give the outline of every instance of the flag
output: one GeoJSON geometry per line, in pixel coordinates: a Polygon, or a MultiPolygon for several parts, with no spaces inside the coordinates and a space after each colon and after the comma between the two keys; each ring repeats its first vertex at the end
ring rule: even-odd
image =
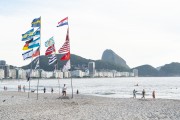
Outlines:
{"type": "Polygon", "coordinates": [[[57,61],[56,55],[54,53],[52,56],[48,57],[49,59],[49,65],[53,64],[56,60],[57,61]]]}
{"type": "Polygon", "coordinates": [[[25,60],[32,57],[33,51],[32,49],[22,54],[24,60],[25,60]]]}
{"type": "Polygon", "coordinates": [[[25,43],[25,45],[24,45],[22,50],[29,50],[28,45],[29,47],[29,43],[25,43]]]}
{"type": "Polygon", "coordinates": [[[40,26],[33,34],[33,36],[41,37],[40,36],[40,26]]]}
{"type": "Polygon", "coordinates": [[[63,26],[64,25],[68,25],[68,17],[67,17],[63,19],[59,22],[58,23],[57,27],[63,26]]]}
{"type": "Polygon", "coordinates": [[[40,55],[40,47],[39,47],[33,52],[32,57],[35,57],[40,55]]]}
{"type": "Polygon", "coordinates": [[[66,53],[70,51],[70,47],[69,36],[69,27],[67,30],[66,40],[62,47],[57,51],[61,54],[66,53]]]}
{"type": "Polygon", "coordinates": [[[48,47],[45,53],[46,56],[51,54],[56,51],[55,48],[54,43],[52,46],[48,47]]]}
{"type": "Polygon", "coordinates": [[[55,44],[53,37],[50,38],[50,39],[45,42],[45,47],[48,47],[53,45],[54,44],[55,44]]]}
{"type": "Polygon", "coordinates": [[[32,39],[33,37],[34,28],[30,30],[23,34],[22,35],[22,41],[26,41],[32,39]]]}
{"type": "Polygon", "coordinates": [[[64,64],[62,71],[65,72],[69,70],[70,68],[71,70],[70,60],[68,60],[66,64],[65,66],[64,64]]]}
{"type": "Polygon", "coordinates": [[[36,61],[37,61],[36,64],[35,68],[36,70],[39,66],[39,56],[36,61]]]}
{"type": "Polygon", "coordinates": [[[29,47],[27,48],[31,48],[38,47],[40,46],[40,37],[38,38],[33,41],[29,43],[29,47]]]}
{"type": "Polygon", "coordinates": [[[70,46],[69,41],[66,41],[63,45],[58,51],[60,54],[66,53],[70,51],[70,46]]]}
{"type": "Polygon", "coordinates": [[[33,37],[31,40],[27,41],[26,42],[23,48],[23,50],[29,50],[29,43],[33,41],[33,37]]]}
{"type": "Polygon", "coordinates": [[[61,61],[65,60],[69,60],[70,58],[70,52],[66,53],[60,60],[63,60],[61,61]]]}
{"type": "Polygon", "coordinates": [[[40,27],[41,25],[41,17],[33,19],[32,24],[31,22],[31,27],[40,27]]]}

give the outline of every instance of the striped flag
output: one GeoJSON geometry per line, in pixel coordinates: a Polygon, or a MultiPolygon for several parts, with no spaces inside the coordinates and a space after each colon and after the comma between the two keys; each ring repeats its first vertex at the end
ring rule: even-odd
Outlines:
{"type": "Polygon", "coordinates": [[[32,49],[22,54],[24,60],[25,60],[32,57],[33,51],[32,49]]]}
{"type": "Polygon", "coordinates": [[[46,56],[51,54],[56,51],[55,48],[54,43],[52,46],[48,47],[45,53],[46,56]]]}
{"type": "Polygon", "coordinates": [[[33,36],[40,37],[40,26],[33,34],[33,36]]]}
{"type": "Polygon", "coordinates": [[[60,54],[66,53],[70,51],[70,48],[69,41],[66,41],[63,45],[58,51],[60,54]]]}
{"type": "Polygon", "coordinates": [[[36,39],[29,43],[28,49],[29,48],[39,47],[40,45],[40,37],[36,39]]]}
{"type": "Polygon", "coordinates": [[[64,26],[64,25],[68,25],[68,17],[67,17],[63,19],[59,22],[58,23],[57,27],[64,26]]]}
{"type": "Polygon", "coordinates": [[[70,48],[69,35],[69,27],[67,30],[66,40],[62,47],[57,51],[61,54],[62,54],[70,52],[70,48]]]}
{"type": "Polygon", "coordinates": [[[56,55],[54,53],[52,56],[48,57],[49,59],[49,65],[50,65],[57,61],[56,55]]]}
{"type": "Polygon", "coordinates": [[[36,61],[37,61],[36,64],[35,68],[36,70],[39,66],[39,56],[36,61]]]}

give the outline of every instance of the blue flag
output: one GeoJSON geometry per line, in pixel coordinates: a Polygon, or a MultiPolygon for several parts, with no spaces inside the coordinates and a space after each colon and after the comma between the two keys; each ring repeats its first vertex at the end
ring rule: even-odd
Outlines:
{"type": "Polygon", "coordinates": [[[33,37],[34,28],[30,30],[23,34],[22,35],[22,41],[26,41],[32,39],[33,37]]]}
{"type": "Polygon", "coordinates": [[[22,54],[24,60],[25,60],[32,57],[33,51],[32,49],[22,54]]]}
{"type": "Polygon", "coordinates": [[[30,48],[39,47],[40,45],[40,37],[34,40],[35,41],[30,42],[28,48],[30,48]]]}
{"type": "Polygon", "coordinates": [[[32,21],[31,26],[32,27],[40,27],[41,25],[41,17],[37,18],[36,18],[32,21]]]}
{"type": "Polygon", "coordinates": [[[40,36],[40,26],[33,34],[33,36],[37,36],[36,37],[40,36]]]}

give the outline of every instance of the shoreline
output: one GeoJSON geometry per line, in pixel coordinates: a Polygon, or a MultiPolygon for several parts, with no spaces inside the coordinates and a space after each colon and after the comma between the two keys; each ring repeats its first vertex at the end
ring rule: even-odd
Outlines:
{"type": "Polygon", "coordinates": [[[160,99],[144,99],[122,98],[115,98],[101,97],[86,95],[77,95],[75,94],[73,99],[67,99],[71,97],[69,94],[68,97],[60,98],[59,100],[59,94],[55,93],[51,94],[51,93],[39,93],[39,99],[37,100],[37,93],[30,93],[30,98],[28,98],[28,93],[20,92],[16,92],[2,91],[0,94],[0,119],[3,120],[33,120],[31,119],[38,120],[55,120],[59,119],[68,120],[105,120],[103,119],[110,120],[117,120],[124,119],[131,120],[138,119],[136,120],[159,119],[164,119],[168,120],[172,119],[177,120],[175,119],[180,119],[180,100],[160,99]]]}

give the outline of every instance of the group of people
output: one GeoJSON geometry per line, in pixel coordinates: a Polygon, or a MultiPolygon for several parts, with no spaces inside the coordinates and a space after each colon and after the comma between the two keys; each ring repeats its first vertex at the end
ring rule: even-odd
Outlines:
{"type": "MultiPolygon", "coordinates": [[[[22,91],[21,90],[21,85],[18,85],[18,92],[22,91]]],[[[23,91],[25,92],[25,84],[23,87],[23,91]]]]}
{"type": "Polygon", "coordinates": [[[7,89],[7,87],[5,85],[4,88],[5,92],[7,89]]]}
{"type": "MultiPolygon", "coordinates": [[[[44,86],[43,91],[45,94],[46,92],[46,88],[44,86]]],[[[51,93],[55,92],[54,91],[53,87],[52,89],[51,87],[51,93]]]]}
{"type": "MultiPolygon", "coordinates": [[[[66,92],[67,88],[65,83],[62,89],[62,95],[65,96],[66,96],[66,92]]],[[[44,86],[43,91],[45,94],[46,92],[46,88],[44,86]]],[[[52,89],[51,87],[51,93],[55,92],[54,91],[53,87],[52,89]]]]}
{"type": "MultiPolygon", "coordinates": [[[[142,93],[142,97],[140,97],[145,99],[145,93],[146,93],[144,89],[143,89],[142,93]]],[[[133,93],[133,98],[136,98],[136,94],[137,92],[134,88],[133,93]]],[[[155,99],[155,91],[153,90],[152,94],[152,98],[155,99]]]]}

